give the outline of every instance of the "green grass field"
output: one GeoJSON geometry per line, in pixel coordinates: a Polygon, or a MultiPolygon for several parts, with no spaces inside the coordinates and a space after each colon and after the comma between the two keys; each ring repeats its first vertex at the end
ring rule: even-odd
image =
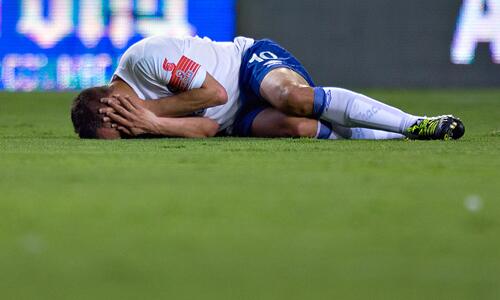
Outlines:
{"type": "Polygon", "coordinates": [[[171,139],[115,141],[87,141],[76,139],[69,120],[69,107],[72,94],[34,93],[26,94],[0,93],[0,299],[405,299],[500,299],[500,90],[438,91],[367,91],[371,95],[416,114],[454,113],[464,120],[468,132],[462,140],[449,142],[385,141],[329,141],[282,139],[273,140],[220,138],[200,140],[171,139]]]}

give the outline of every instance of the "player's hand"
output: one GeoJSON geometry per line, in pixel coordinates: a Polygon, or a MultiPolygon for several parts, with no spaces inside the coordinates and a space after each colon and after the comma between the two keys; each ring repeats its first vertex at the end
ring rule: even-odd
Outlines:
{"type": "Polygon", "coordinates": [[[112,95],[112,97],[118,99],[118,97],[123,96],[127,98],[132,104],[135,104],[140,106],[144,108],[148,108],[147,105],[147,101],[141,99],[137,97],[133,97],[128,95],[116,94],[116,93],[112,95]]]}
{"type": "Polygon", "coordinates": [[[106,104],[109,108],[103,108],[98,111],[104,114],[103,121],[106,122],[112,122],[112,127],[128,135],[135,136],[143,134],[158,134],[158,117],[153,113],[145,108],[135,101],[134,101],[128,96],[113,95],[113,97],[101,99],[101,102],[106,104]]]}
{"type": "MultiPolygon", "coordinates": [[[[105,99],[117,99],[122,96],[127,97],[128,100],[132,103],[140,106],[144,108],[149,109],[148,106],[147,101],[141,99],[136,97],[132,97],[128,95],[123,95],[114,93],[110,98],[102,98],[105,99]]],[[[103,114],[108,111],[112,112],[116,112],[114,110],[111,106],[108,106],[106,109],[99,113],[103,113],[103,114]]]]}

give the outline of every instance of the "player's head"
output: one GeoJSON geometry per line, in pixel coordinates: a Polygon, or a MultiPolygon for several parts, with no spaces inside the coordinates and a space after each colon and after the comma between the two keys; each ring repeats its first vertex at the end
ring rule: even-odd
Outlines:
{"type": "Polygon", "coordinates": [[[112,90],[109,86],[102,86],[100,87],[96,87],[85,89],[74,99],[71,111],[71,117],[75,132],[79,135],[80,138],[87,139],[115,139],[120,138],[120,134],[116,129],[112,128],[109,123],[105,123],[101,120],[103,116],[99,113],[99,109],[106,106],[100,102],[101,99],[111,96],[112,90]]]}

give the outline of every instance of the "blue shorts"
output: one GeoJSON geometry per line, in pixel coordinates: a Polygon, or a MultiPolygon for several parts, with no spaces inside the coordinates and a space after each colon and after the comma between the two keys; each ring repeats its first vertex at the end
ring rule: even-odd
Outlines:
{"type": "Polygon", "coordinates": [[[274,69],[279,68],[288,68],[298,73],[313,87],[315,86],[311,77],[299,61],[289,52],[271,40],[266,39],[257,41],[245,53],[243,57],[239,75],[240,95],[243,104],[236,118],[233,128],[232,135],[244,137],[251,136],[251,130],[252,124],[257,115],[265,109],[272,106],[261,96],[260,91],[261,82],[268,73],[274,69]]]}

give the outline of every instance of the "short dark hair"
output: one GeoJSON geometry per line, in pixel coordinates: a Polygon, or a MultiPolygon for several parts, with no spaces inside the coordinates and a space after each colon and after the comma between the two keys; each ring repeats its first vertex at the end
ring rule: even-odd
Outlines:
{"type": "Polygon", "coordinates": [[[102,86],[85,89],[74,99],[71,109],[71,118],[75,131],[79,136],[80,138],[89,139],[97,139],[97,129],[102,126],[102,120],[98,110],[105,105],[101,105],[100,99],[110,96],[112,91],[110,87],[106,86],[102,86]]]}

